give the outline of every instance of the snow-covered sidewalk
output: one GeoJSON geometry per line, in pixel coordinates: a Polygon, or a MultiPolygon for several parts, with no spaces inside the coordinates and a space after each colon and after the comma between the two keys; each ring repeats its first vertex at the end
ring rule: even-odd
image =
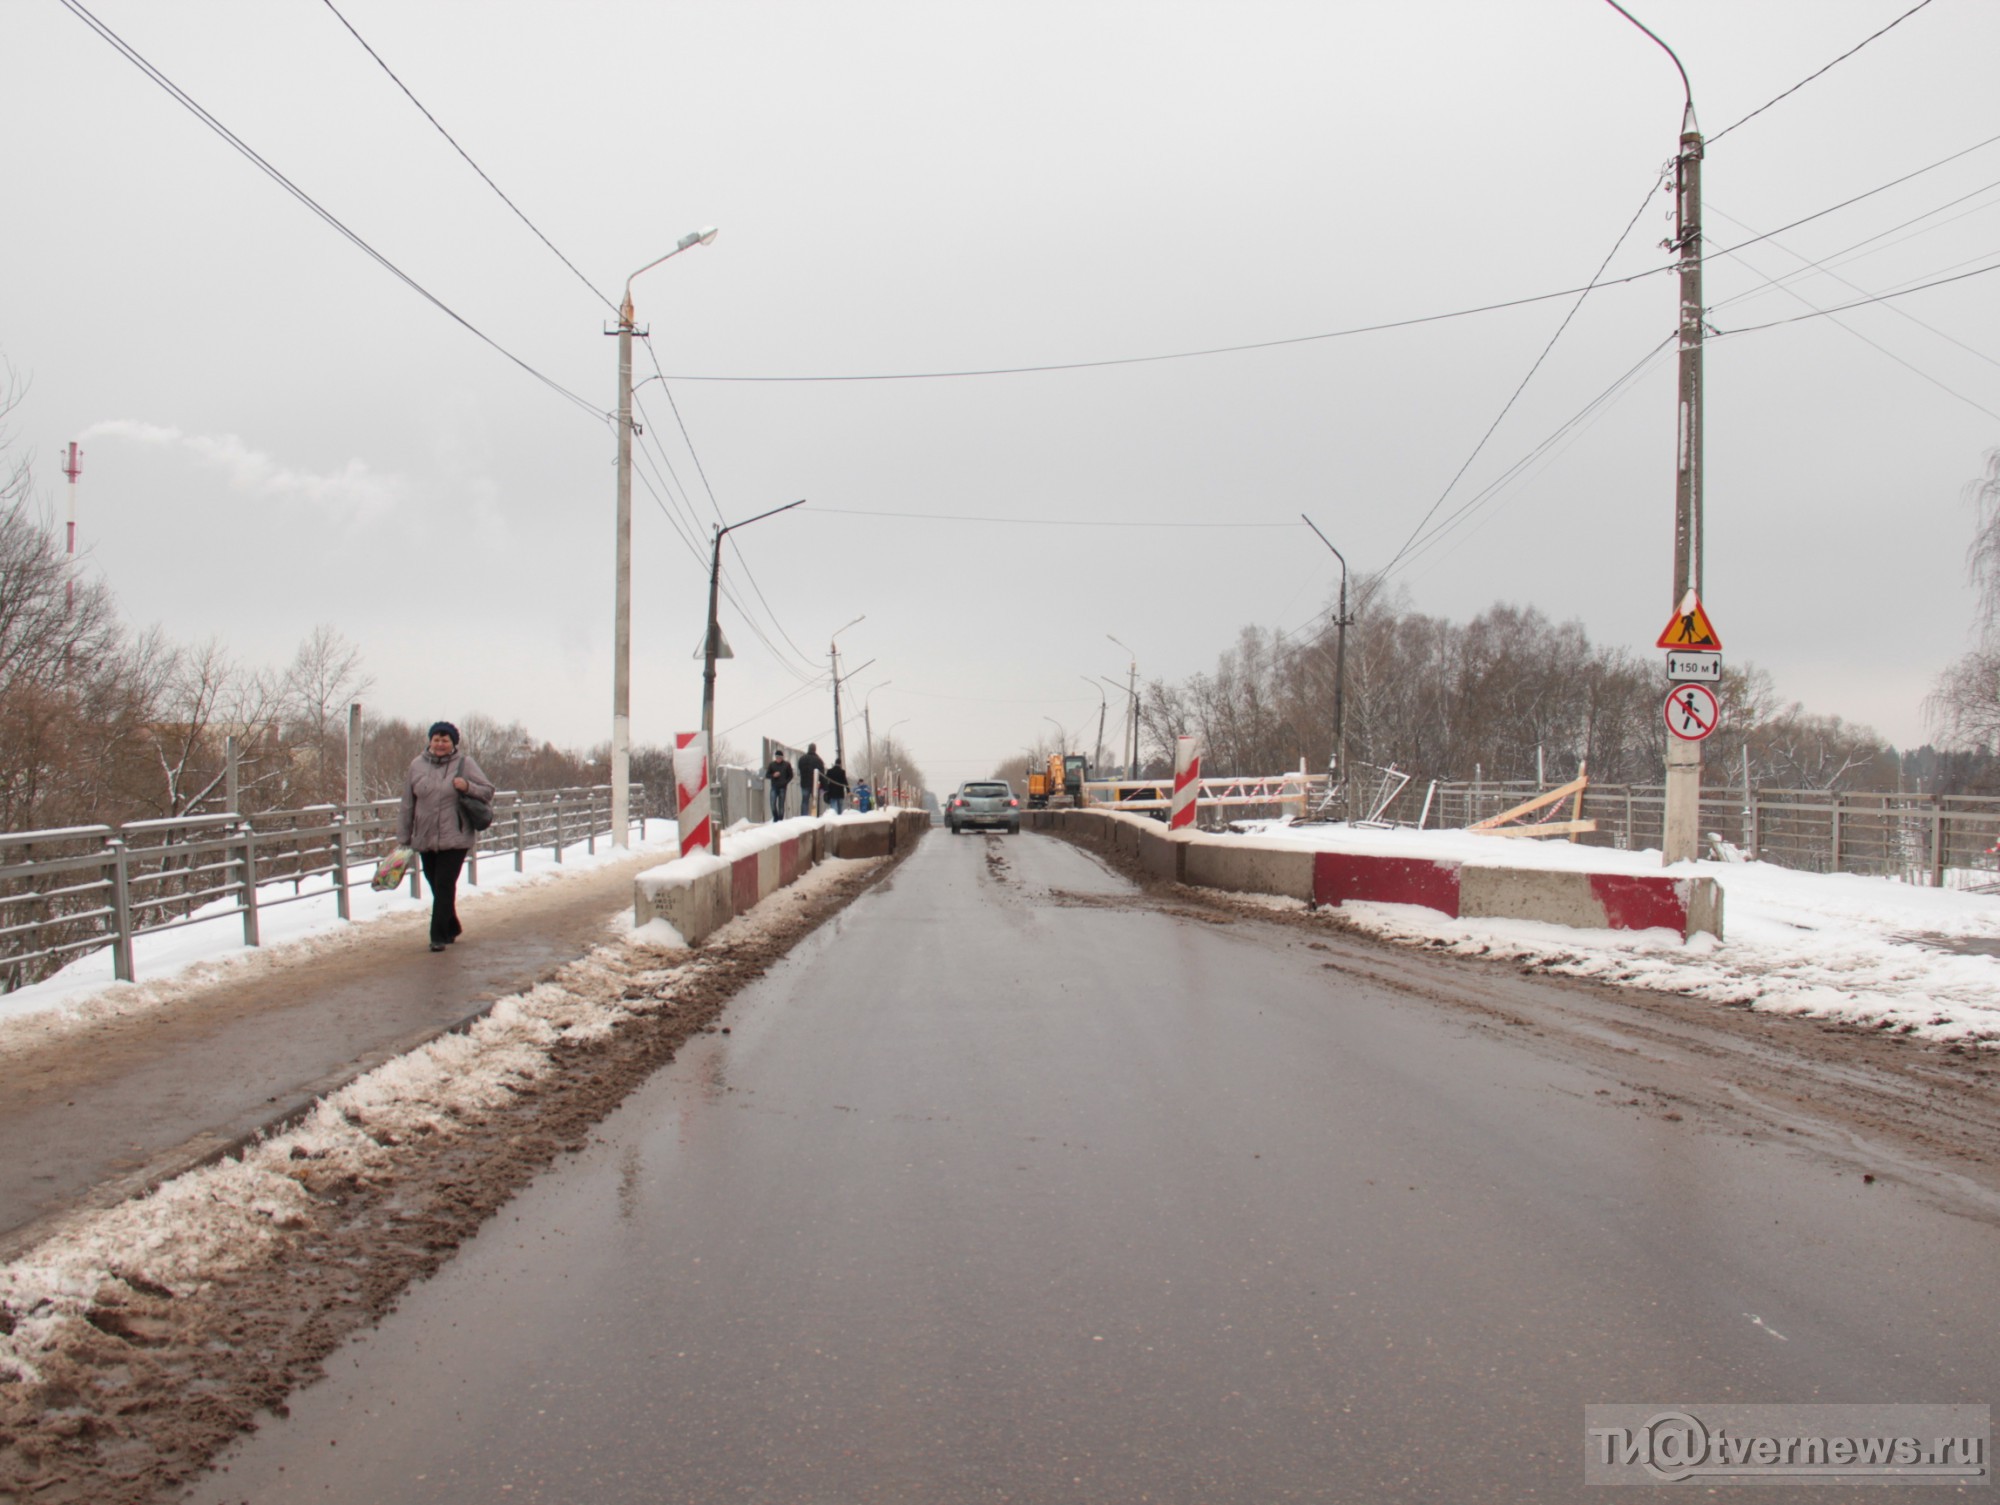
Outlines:
{"type": "Polygon", "coordinates": [[[1700,934],[1686,941],[1666,931],[1587,931],[1523,921],[1447,918],[1436,911],[1405,905],[1350,903],[1339,912],[1359,927],[1394,940],[1466,954],[1518,960],[1538,970],[1776,1012],[1836,1020],[1940,1041],[2000,1045],[2000,896],[1914,886],[1884,878],[1799,872],[1760,862],[1699,861],[1664,870],[1659,851],[1626,852],[1550,839],[1492,837],[1463,831],[1380,830],[1271,822],[1248,827],[1254,839],[1310,848],[1482,864],[1660,875],[1663,871],[1714,878],[1724,892],[1725,941],[1700,934]]]}

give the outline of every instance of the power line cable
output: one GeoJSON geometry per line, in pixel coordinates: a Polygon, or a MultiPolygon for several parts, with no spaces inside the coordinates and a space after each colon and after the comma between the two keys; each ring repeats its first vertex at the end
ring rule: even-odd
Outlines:
{"type": "MultiPolygon", "coordinates": [[[[1588,297],[1587,290],[1578,296],[1499,412],[1440,494],[1386,566],[1385,571],[1401,558],[1458,484],[1541,367],[1588,297]]],[[[1663,171],[1649,186],[1639,206],[1590,279],[1593,286],[1623,245],[1652,201],[1666,176],[1663,171]]]]}
{"type": "Polygon", "coordinates": [[[1710,328],[1716,336],[1728,338],[1821,317],[1826,317],[1853,309],[1883,302],[1915,292],[1962,281],[2000,269],[2000,260],[1967,272],[1938,278],[1912,286],[1894,290],[1810,313],[1727,330],[1710,328]]]}
{"type": "Polygon", "coordinates": [[[1706,253],[1706,259],[1710,262],[1833,213],[1853,205],[2000,141],[2000,135],[1996,135],[1848,199],[1733,246],[1706,253]]]}
{"type": "Polygon", "coordinates": [[[1929,4],[1932,0],[1920,0],[1917,4],[1862,41],[1815,72],[1708,139],[1706,145],[1711,146],[1734,130],[1795,93],[1897,26],[1929,4]]]}
{"type": "Polygon", "coordinates": [[[816,515],[860,516],[908,519],[933,522],[1047,526],[1102,527],[1136,531],[1154,529],[1264,529],[1297,528],[1297,522],[1171,522],[1148,520],[1123,521],[1064,518],[1028,518],[925,513],[829,507],[816,507],[811,510],[816,515]]]}
{"type": "MultiPolygon", "coordinates": [[[[1757,295],[1771,285],[1780,285],[1806,277],[1815,267],[1832,275],[1831,268],[1864,258],[1861,249],[1944,211],[2000,188],[1999,179],[1830,253],[1822,262],[1814,262],[1795,251],[1788,252],[1808,264],[1775,279],[1775,284],[1761,283],[1709,305],[1709,313],[1757,295]]],[[[1877,247],[1864,255],[1873,255],[1940,229],[1972,215],[2000,207],[2000,201],[1990,201],[1964,210],[1959,214],[1877,247]]],[[[1715,213],[1741,226],[1742,222],[1717,208],[1715,213]]]]}
{"type": "MultiPolygon", "coordinates": [[[[1935,377],[1862,333],[1851,325],[1840,320],[1791,287],[1785,286],[1777,289],[1812,310],[1816,314],[1828,316],[1834,325],[1853,336],[1922,379],[1977,410],[1989,417],[2000,420],[2000,413],[1987,407],[1935,377]]],[[[1900,309],[1890,308],[1891,312],[1903,313],[1900,309]]],[[[1746,260],[1743,265],[1750,266],[1746,260]]],[[[1929,325],[1922,325],[1928,329],[1929,325]]]]}
{"type": "Polygon", "coordinates": [[[575,276],[616,314],[619,307],[566,257],[476,162],[417,97],[372,46],[330,0],[323,0],[327,8],[452,147],[509,208],[575,276]]]}
{"type": "MultiPolygon", "coordinates": [[[[683,440],[715,514],[718,525],[725,523],[719,504],[664,373],[661,369],[649,338],[643,338],[644,348],[670,404],[683,440]]],[[[791,638],[761,588],[738,539],[732,536],[729,544],[743,573],[762,605],[772,625],[801,661],[808,661],[808,656],[791,638]]]]}
{"type": "MultiPolygon", "coordinates": [[[[1831,278],[1854,291],[1866,294],[1871,291],[1834,271],[1830,265],[1815,260],[1774,241],[1772,246],[1804,264],[1802,268],[1782,275],[1765,277],[1761,285],[1736,296],[1741,299],[1758,295],[1768,290],[1782,291],[1815,308],[1819,307],[1796,292],[1790,284],[1813,271],[1831,278]]],[[[1888,311],[1989,364],[2000,368],[2000,361],[1973,346],[1898,306],[1890,306],[1888,311]]],[[[1707,207],[1707,212],[1728,220],[1746,230],[1754,229],[1711,203],[1707,207]]],[[[1708,312],[1713,313],[1720,305],[1710,305],[1708,312]]],[[[1963,395],[1944,387],[1955,396],[1963,395]]],[[[1749,267],[1754,273],[1758,269],[1749,267]]]]}
{"type": "Polygon", "coordinates": [[[1640,281],[1675,269],[1672,263],[1641,272],[1588,285],[1444,312],[1300,336],[1169,353],[1064,363],[922,372],[784,375],[727,375],[676,373],[671,380],[722,383],[790,384],[907,381],[987,377],[1097,369],[1195,359],[1293,346],[1418,326],[1520,307],[1640,281]]]}
{"type": "Polygon", "coordinates": [[[413,291],[496,352],[570,402],[601,421],[611,422],[613,417],[527,363],[479,329],[381,253],[241,139],[76,0],[60,2],[179,103],[325,223],[413,291]]]}

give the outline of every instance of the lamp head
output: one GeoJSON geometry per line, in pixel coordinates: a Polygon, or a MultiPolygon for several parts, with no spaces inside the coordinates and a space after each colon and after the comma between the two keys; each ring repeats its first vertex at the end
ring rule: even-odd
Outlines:
{"type": "Polygon", "coordinates": [[[706,245],[712,243],[718,233],[718,227],[710,226],[686,234],[677,242],[676,251],[683,251],[697,244],[706,245]]]}

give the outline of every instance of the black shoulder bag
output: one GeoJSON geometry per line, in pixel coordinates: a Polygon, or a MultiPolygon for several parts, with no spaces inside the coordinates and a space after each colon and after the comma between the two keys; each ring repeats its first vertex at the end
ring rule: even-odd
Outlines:
{"type": "MultiPolygon", "coordinates": [[[[466,792],[458,792],[457,803],[460,818],[469,830],[476,833],[486,830],[492,823],[493,815],[491,803],[466,792]]],[[[455,772],[453,778],[458,776],[455,772]]]]}

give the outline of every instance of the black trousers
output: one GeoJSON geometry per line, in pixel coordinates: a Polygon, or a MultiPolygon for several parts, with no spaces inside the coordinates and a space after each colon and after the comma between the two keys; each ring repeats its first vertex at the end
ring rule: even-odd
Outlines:
{"type": "Polygon", "coordinates": [[[440,849],[419,852],[424,879],[432,894],[432,913],[430,925],[430,941],[435,944],[449,943],[459,935],[462,929],[455,910],[456,883],[467,855],[466,849],[440,849]]]}

